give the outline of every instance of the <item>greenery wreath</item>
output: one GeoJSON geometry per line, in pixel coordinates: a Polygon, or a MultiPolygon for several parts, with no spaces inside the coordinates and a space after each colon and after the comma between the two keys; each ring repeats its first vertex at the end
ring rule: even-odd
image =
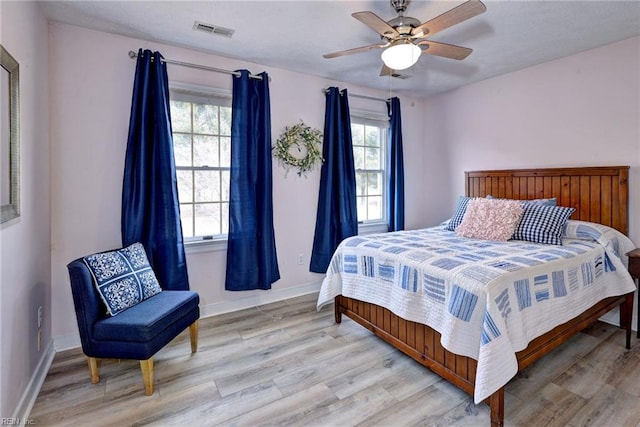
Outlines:
{"type": "Polygon", "coordinates": [[[322,134],[320,130],[309,127],[301,120],[300,123],[290,126],[286,126],[275,144],[272,148],[273,154],[287,171],[291,168],[298,168],[297,172],[298,176],[305,175],[319,163],[323,161],[320,149],[322,142],[322,134]]]}

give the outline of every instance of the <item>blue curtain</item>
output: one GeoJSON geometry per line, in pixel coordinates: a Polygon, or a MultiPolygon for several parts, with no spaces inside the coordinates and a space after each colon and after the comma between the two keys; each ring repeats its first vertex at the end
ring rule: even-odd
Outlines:
{"type": "Polygon", "coordinates": [[[310,267],[310,272],[325,273],[335,250],[342,240],[348,237],[356,235],[358,231],[356,199],[356,184],[351,132],[350,115],[346,88],[341,94],[337,87],[330,87],[326,95],[326,105],[323,144],[323,157],[315,231],[310,267]]]}
{"type": "Polygon", "coordinates": [[[163,289],[178,290],[189,289],[188,279],[179,209],[170,114],[168,80],[166,66],[160,53],[139,49],[135,74],[123,183],[121,223],[122,245],[126,246],[140,241],[145,247],[149,260],[163,289]]]}
{"type": "Polygon", "coordinates": [[[388,231],[404,230],[404,175],[403,156],[401,116],[400,101],[396,96],[387,100],[387,106],[390,122],[388,159],[387,163],[388,177],[387,187],[389,196],[387,202],[388,231]]]}
{"type": "Polygon", "coordinates": [[[277,258],[273,223],[271,134],[269,78],[266,73],[260,73],[261,80],[250,78],[248,70],[240,70],[240,77],[233,77],[232,109],[229,229],[225,286],[226,290],[235,291],[258,289],[270,289],[272,283],[280,279],[277,258]]]}

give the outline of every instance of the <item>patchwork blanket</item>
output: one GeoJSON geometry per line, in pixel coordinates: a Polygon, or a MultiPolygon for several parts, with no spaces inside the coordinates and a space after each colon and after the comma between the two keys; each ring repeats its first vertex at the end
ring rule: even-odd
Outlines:
{"type": "Polygon", "coordinates": [[[339,294],[385,307],[404,319],[428,325],[442,334],[441,343],[448,351],[478,360],[474,398],[478,404],[508,382],[517,372],[516,352],[525,349],[531,340],[580,314],[602,299],[632,292],[636,287],[626,269],[627,260],[624,254],[636,247],[626,236],[609,227],[581,221],[569,221],[562,246],[535,244],[522,241],[501,242],[463,238],[441,227],[355,237],[344,240],[334,254],[321,288],[317,304],[318,310],[339,294]]]}

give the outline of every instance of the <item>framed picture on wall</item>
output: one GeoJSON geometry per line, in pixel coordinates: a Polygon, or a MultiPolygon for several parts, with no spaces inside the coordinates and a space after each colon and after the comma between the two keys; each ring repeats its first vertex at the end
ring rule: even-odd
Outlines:
{"type": "Polygon", "coordinates": [[[0,47],[0,214],[2,224],[20,216],[20,173],[19,112],[19,64],[6,50],[1,44],[0,47]]]}

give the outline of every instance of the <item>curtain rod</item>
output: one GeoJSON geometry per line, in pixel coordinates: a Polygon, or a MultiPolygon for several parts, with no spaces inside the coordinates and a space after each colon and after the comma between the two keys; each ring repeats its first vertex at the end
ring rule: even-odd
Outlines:
{"type": "MultiPolygon", "coordinates": [[[[385,99],[374,97],[364,95],[360,95],[352,93],[349,93],[349,96],[366,99],[384,102],[386,103],[387,101],[387,99],[385,99]]],[[[329,92],[329,88],[325,88],[321,91],[325,94],[329,92]]]]}
{"type": "MultiPolygon", "coordinates": [[[[239,72],[229,70],[189,63],[162,58],[162,61],[168,64],[178,65],[181,66],[209,71],[217,72],[221,73],[228,74],[238,77],[241,75],[239,72]]],[[[128,54],[131,59],[135,58],[139,55],[135,52],[130,50],[128,54]]],[[[262,80],[262,77],[258,75],[249,74],[249,77],[255,79],[262,80]]]]}

